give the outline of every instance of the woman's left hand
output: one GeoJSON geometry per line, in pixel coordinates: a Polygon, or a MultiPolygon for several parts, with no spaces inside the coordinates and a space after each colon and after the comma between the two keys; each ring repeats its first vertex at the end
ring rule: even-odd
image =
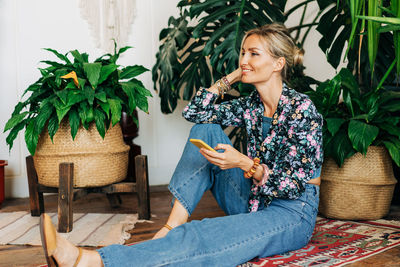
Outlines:
{"type": "Polygon", "coordinates": [[[211,163],[219,167],[223,170],[228,169],[239,167],[240,169],[245,167],[241,165],[246,165],[246,161],[248,165],[249,160],[252,162],[248,157],[241,153],[230,145],[226,144],[219,144],[213,149],[218,150],[224,150],[224,152],[220,153],[212,151],[202,148],[200,149],[200,153],[211,163]]]}

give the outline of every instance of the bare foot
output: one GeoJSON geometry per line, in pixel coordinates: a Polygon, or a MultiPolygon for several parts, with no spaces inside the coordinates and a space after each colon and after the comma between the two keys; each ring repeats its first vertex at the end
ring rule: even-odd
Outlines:
{"type": "Polygon", "coordinates": [[[166,236],[170,230],[165,227],[162,227],[154,236],[152,239],[157,239],[162,238],[166,236]]]}

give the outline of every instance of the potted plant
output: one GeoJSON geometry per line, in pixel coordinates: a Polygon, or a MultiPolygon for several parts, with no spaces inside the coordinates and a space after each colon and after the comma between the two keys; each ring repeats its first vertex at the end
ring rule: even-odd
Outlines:
{"type": "Polygon", "coordinates": [[[400,99],[400,92],[394,92],[380,88],[374,91],[362,93],[354,76],[348,69],[344,68],[332,79],[320,84],[315,91],[307,92],[324,118],[323,135],[325,160],[322,170],[322,176],[320,208],[320,212],[327,217],[342,219],[379,219],[388,213],[396,181],[393,174],[392,163],[391,159],[400,167],[400,118],[397,114],[400,110],[398,103],[400,99]]]}
{"type": "Polygon", "coordinates": [[[41,77],[26,89],[23,96],[30,93],[26,100],[19,102],[5,126],[4,131],[9,131],[6,141],[11,150],[14,141],[19,131],[25,128],[25,141],[29,152],[33,155],[36,170],[38,174],[39,183],[49,186],[58,186],[58,163],[63,162],[74,162],[74,187],[99,186],[119,181],[125,178],[128,161],[128,153],[129,147],[124,144],[119,124],[122,110],[131,115],[138,108],[148,113],[148,104],[147,99],[151,94],[136,76],[148,71],[144,66],[136,65],[123,67],[116,63],[121,54],[131,47],[123,47],[117,51],[115,43],[114,53],[101,56],[93,62],[89,62],[88,54],[73,50],[64,55],[52,49],[46,49],[62,61],[41,61],[48,66],[39,69],[41,73],[41,77]]]}
{"type": "Polygon", "coordinates": [[[327,217],[343,219],[379,219],[388,213],[396,181],[393,174],[392,161],[400,167],[400,104],[400,93],[392,90],[399,77],[400,65],[394,68],[400,60],[399,30],[400,22],[400,7],[397,1],[334,1],[318,0],[321,9],[327,9],[317,29],[323,36],[319,43],[321,49],[327,53],[328,62],[336,68],[342,58],[347,59],[347,65],[334,78],[319,85],[316,90],[308,92],[325,121],[324,130],[324,146],[325,160],[322,170],[320,212],[327,217]],[[369,16],[360,16],[365,13],[369,16]]]}

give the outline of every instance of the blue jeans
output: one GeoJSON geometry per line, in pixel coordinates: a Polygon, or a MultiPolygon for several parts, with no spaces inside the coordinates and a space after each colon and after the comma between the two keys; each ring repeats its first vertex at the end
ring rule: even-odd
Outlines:
{"type": "MultiPolygon", "coordinates": [[[[296,200],[276,199],[266,208],[261,207],[259,211],[250,213],[247,211],[249,194],[252,180],[243,178],[243,171],[239,168],[224,170],[210,163],[199,153],[198,148],[188,141],[170,183],[169,188],[174,197],[184,206],[188,213],[192,213],[205,191],[210,189],[216,200],[220,206],[228,216],[213,218],[207,218],[200,221],[195,220],[172,229],[164,238],[148,241],[131,246],[113,245],[102,248],[98,250],[105,266],[234,266],[248,261],[256,257],[266,257],[302,248],[309,242],[315,225],[319,199],[319,187],[308,183],[302,196],[296,200]]],[[[193,127],[189,138],[201,139],[213,147],[220,143],[232,144],[219,125],[211,124],[198,124],[193,127]]]]}

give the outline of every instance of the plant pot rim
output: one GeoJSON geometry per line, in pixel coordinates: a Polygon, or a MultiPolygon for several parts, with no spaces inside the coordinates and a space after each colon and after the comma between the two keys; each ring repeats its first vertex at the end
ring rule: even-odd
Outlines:
{"type": "Polygon", "coordinates": [[[0,160],[0,167],[7,166],[8,165],[8,161],[6,160],[0,160]]]}

